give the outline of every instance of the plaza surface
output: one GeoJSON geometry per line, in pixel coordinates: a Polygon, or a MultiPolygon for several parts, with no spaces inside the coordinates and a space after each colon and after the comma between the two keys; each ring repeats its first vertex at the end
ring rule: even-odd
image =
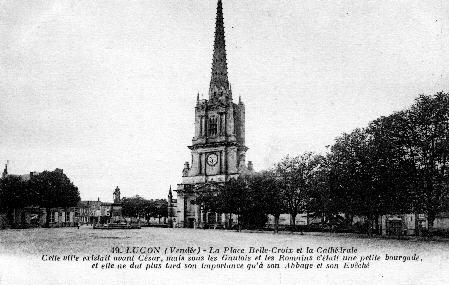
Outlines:
{"type": "Polygon", "coordinates": [[[139,230],[95,230],[87,226],[79,228],[68,228],[9,230],[0,230],[0,284],[160,284],[337,284],[449,284],[449,242],[384,239],[332,234],[308,233],[303,235],[284,233],[279,234],[240,232],[220,230],[168,229],[160,228],[143,228],[139,230]],[[383,257],[387,254],[392,255],[419,255],[421,262],[397,262],[385,261],[374,263],[367,269],[330,269],[320,270],[282,269],[246,270],[242,271],[227,269],[214,270],[196,269],[169,270],[165,269],[147,271],[134,269],[120,270],[113,269],[105,270],[93,269],[86,263],[50,262],[42,262],[42,255],[72,255],[111,254],[113,247],[125,248],[130,247],[175,247],[184,248],[188,246],[206,248],[212,247],[217,248],[231,247],[240,248],[258,247],[299,248],[337,247],[356,248],[359,255],[377,254],[383,257]]]}

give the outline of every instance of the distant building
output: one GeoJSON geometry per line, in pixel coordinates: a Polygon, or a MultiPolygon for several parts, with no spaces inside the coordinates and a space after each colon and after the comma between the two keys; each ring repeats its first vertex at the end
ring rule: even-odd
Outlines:
{"type": "Polygon", "coordinates": [[[122,207],[120,191],[118,185],[113,192],[113,203],[107,202],[101,202],[99,197],[97,201],[81,201],[78,205],[80,214],[79,219],[80,223],[93,225],[98,224],[105,224],[118,221],[123,220],[122,213],[122,207]]]}
{"type": "Polygon", "coordinates": [[[100,216],[99,220],[98,220],[100,224],[109,223],[111,220],[112,207],[113,203],[107,202],[102,202],[100,206],[100,216]]]}
{"type": "Polygon", "coordinates": [[[84,201],[80,201],[78,205],[79,209],[79,222],[82,224],[90,224],[92,225],[99,222],[100,221],[101,213],[101,205],[102,203],[98,197],[98,200],[84,201]]]}
{"type": "Polygon", "coordinates": [[[427,216],[423,214],[390,214],[388,215],[382,215],[379,219],[379,223],[380,230],[382,235],[391,235],[395,236],[406,235],[416,235],[420,231],[428,229],[427,216]]]}
{"type": "MultiPolygon", "coordinates": [[[[74,227],[78,225],[78,221],[79,209],[78,207],[74,207],[64,208],[60,207],[58,208],[51,208],[50,211],[49,227],[74,227]]],[[[46,217],[46,213],[45,209],[41,209],[43,212],[40,221],[41,226],[45,225],[46,217]]]]}

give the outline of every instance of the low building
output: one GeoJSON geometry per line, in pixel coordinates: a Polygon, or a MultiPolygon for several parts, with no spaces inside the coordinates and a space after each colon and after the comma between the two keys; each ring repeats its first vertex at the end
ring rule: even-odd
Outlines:
{"type": "MultiPolygon", "coordinates": [[[[298,226],[306,226],[315,223],[321,222],[320,218],[313,217],[305,213],[301,213],[303,214],[297,214],[295,218],[295,225],[298,226]]],[[[281,214],[279,218],[279,222],[278,223],[279,228],[282,229],[292,225],[292,219],[290,214],[281,214]]],[[[273,229],[275,224],[275,220],[273,215],[268,215],[268,220],[266,224],[267,229],[268,228],[273,229]]]]}
{"type": "Polygon", "coordinates": [[[434,225],[433,226],[434,230],[448,236],[449,234],[449,212],[444,212],[437,215],[434,221],[434,225]]]}
{"type": "Polygon", "coordinates": [[[380,228],[382,235],[390,235],[394,236],[407,235],[416,235],[417,231],[421,231],[428,228],[427,217],[423,214],[399,214],[395,215],[384,215],[380,217],[380,228]]]}
{"type": "MultiPolygon", "coordinates": [[[[60,207],[56,208],[51,208],[50,211],[49,223],[49,227],[73,227],[78,226],[79,207],[75,207],[63,208],[60,207]]],[[[40,224],[45,226],[46,220],[46,216],[47,214],[44,208],[43,213],[40,218],[40,224]]]]}
{"type": "Polygon", "coordinates": [[[105,224],[113,221],[120,220],[122,216],[122,208],[120,194],[120,190],[117,186],[113,194],[113,203],[107,202],[101,202],[99,197],[97,201],[91,200],[80,201],[78,205],[79,209],[79,223],[86,225],[105,224]]]}
{"type": "Polygon", "coordinates": [[[78,205],[79,209],[79,220],[80,224],[87,225],[92,225],[98,222],[99,218],[101,215],[101,205],[102,203],[98,197],[98,200],[90,200],[80,201],[78,205]]]}

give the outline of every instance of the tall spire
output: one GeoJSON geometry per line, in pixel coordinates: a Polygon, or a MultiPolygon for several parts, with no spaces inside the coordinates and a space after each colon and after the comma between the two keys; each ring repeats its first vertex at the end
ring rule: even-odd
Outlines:
{"type": "Polygon", "coordinates": [[[215,35],[213,56],[212,69],[209,94],[210,99],[215,97],[219,97],[223,90],[225,95],[229,89],[229,84],[227,72],[227,68],[226,53],[225,44],[224,25],[223,16],[222,1],[218,0],[217,7],[215,35]]]}

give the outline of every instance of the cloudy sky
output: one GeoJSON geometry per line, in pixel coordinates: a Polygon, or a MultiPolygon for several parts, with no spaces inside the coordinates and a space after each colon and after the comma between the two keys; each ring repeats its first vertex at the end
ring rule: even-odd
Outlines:
{"type": "MultiPolygon", "coordinates": [[[[188,146],[193,136],[194,108],[197,92],[207,94],[211,67],[216,0],[82,1],[24,1],[2,0],[0,8],[0,163],[10,160],[10,172],[18,174],[61,167],[80,189],[82,199],[112,200],[112,190],[119,185],[123,196],[140,195],[148,198],[165,197],[169,186],[180,182],[183,163],[191,159],[188,146]]],[[[375,118],[409,106],[417,95],[449,90],[449,4],[443,1],[335,1],[223,0],[229,72],[235,98],[240,94],[246,105],[247,160],[252,160],[257,170],[267,168],[286,154],[299,154],[305,151],[324,152],[337,135],[365,125],[375,118]]]]}

